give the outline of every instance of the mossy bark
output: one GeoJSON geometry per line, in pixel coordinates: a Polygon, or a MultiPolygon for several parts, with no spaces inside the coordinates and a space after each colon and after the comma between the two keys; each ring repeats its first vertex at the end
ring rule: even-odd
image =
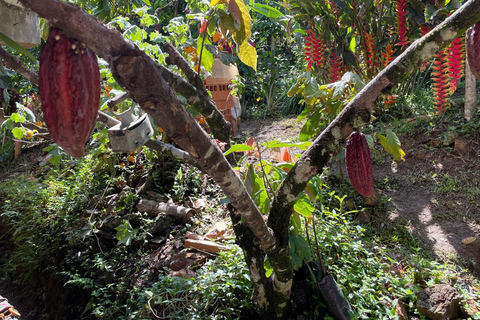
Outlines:
{"type": "Polygon", "coordinates": [[[184,83],[166,81],[172,74],[155,65],[153,61],[132,44],[125,41],[120,33],[80,10],[79,8],[57,0],[18,0],[67,34],[83,42],[108,62],[118,83],[131,93],[134,99],[164,129],[166,133],[202,167],[224,191],[239,216],[233,216],[236,232],[250,268],[255,286],[260,313],[271,319],[282,318],[287,314],[293,273],[288,241],[288,227],[292,209],[298,195],[313,176],[320,172],[337,148],[352,131],[367,122],[375,101],[380,94],[387,91],[440,49],[462,34],[471,25],[480,20],[480,0],[470,0],[444,22],[424,37],[413,44],[370,82],[344,109],[338,116],[317,138],[291,170],[278,190],[269,215],[268,226],[241,181],[236,175],[221,151],[190,115],[172,90],[172,86],[187,88],[184,83]],[[264,275],[263,267],[264,251],[267,253],[275,274],[268,278],[264,275]]]}

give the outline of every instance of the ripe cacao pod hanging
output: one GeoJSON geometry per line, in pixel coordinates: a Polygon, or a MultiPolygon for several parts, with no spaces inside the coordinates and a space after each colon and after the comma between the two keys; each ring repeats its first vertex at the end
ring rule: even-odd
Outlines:
{"type": "Polygon", "coordinates": [[[52,28],[46,43],[42,50],[40,58],[39,83],[39,89],[42,102],[42,109],[45,121],[52,139],[68,153],[73,156],[78,158],[83,155],[83,148],[95,125],[97,116],[100,96],[100,74],[97,59],[94,53],[74,39],[68,38],[60,29],[52,28]]]}
{"type": "Polygon", "coordinates": [[[373,169],[370,151],[366,138],[362,133],[357,132],[353,132],[348,139],[345,150],[346,165],[348,176],[354,189],[359,193],[367,198],[371,197],[374,193],[373,169]]]}
{"type": "Polygon", "coordinates": [[[466,46],[467,58],[470,68],[475,77],[480,81],[480,21],[466,31],[465,42],[466,46]]]}

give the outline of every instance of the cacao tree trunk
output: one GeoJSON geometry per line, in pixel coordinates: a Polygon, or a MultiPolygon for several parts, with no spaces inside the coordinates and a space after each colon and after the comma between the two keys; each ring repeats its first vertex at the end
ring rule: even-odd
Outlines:
{"type": "Polygon", "coordinates": [[[233,208],[232,218],[235,233],[244,252],[254,285],[255,298],[260,312],[266,320],[285,317],[288,308],[293,275],[292,261],[289,252],[288,229],[291,212],[297,197],[312,177],[322,170],[340,143],[356,128],[369,121],[372,108],[378,95],[388,90],[406,77],[408,73],[464,32],[471,25],[480,20],[480,0],[470,0],[438,27],[421,39],[415,42],[376,77],[353,99],[330,125],[322,132],[289,173],[278,190],[269,215],[268,226],[243,185],[219,149],[185,109],[172,90],[167,78],[173,75],[166,67],[157,65],[137,48],[126,42],[120,33],[104,25],[78,8],[57,0],[18,0],[70,36],[84,43],[109,63],[113,74],[118,83],[131,93],[133,98],[179,146],[190,154],[204,171],[208,173],[223,190],[229,199],[233,208]],[[263,265],[266,253],[275,272],[267,279],[263,265]]]}
{"type": "Polygon", "coordinates": [[[475,113],[477,96],[476,91],[476,79],[470,68],[470,66],[466,58],[465,65],[465,98],[464,113],[464,117],[467,121],[471,120],[473,114],[475,113]]]}

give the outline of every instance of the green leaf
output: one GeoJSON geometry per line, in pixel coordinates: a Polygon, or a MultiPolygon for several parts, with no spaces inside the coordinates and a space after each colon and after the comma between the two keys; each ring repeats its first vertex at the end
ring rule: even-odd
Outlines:
{"type": "Polygon", "coordinates": [[[5,44],[13,49],[19,53],[26,56],[28,58],[35,64],[33,65],[37,65],[37,61],[35,57],[31,53],[16,42],[8,37],[4,34],[0,32],[0,38],[5,44]]]}
{"type": "Polygon", "coordinates": [[[379,139],[381,144],[387,152],[391,154],[393,157],[395,161],[403,160],[404,161],[405,152],[401,149],[401,145],[400,141],[394,132],[390,130],[387,131],[387,135],[386,137],[380,134],[376,134],[379,139]]]}
{"type": "Polygon", "coordinates": [[[205,37],[205,42],[204,39],[203,34],[204,33],[200,34],[197,40],[197,53],[201,54],[200,58],[202,64],[207,71],[211,71],[213,64],[213,59],[214,61],[213,54],[206,48],[201,49],[203,44],[204,45],[208,45],[212,44],[208,37],[205,37]]]}
{"type": "Polygon", "coordinates": [[[349,49],[354,53],[355,53],[356,45],[356,38],[353,36],[349,44],[349,49]]]}
{"type": "Polygon", "coordinates": [[[22,139],[23,137],[23,132],[22,128],[16,127],[12,129],[12,133],[15,138],[18,139],[22,139]]]}
{"type": "Polygon", "coordinates": [[[243,152],[247,151],[254,150],[254,147],[246,145],[247,144],[234,144],[236,145],[232,145],[224,154],[225,156],[233,152],[243,152]]]}
{"type": "Polygon", "coordinates": [[[265,16],[269,18],[275,19],[284,16],[281,11],[265,4],[256,3],[252,3],[252,1],[250,1],[250,3],[252,10],[265,16]]]}
{"type": "Polygon", "coordinates": [[[311,218],[315,209],[314,207],[304,193],[302,193],[300,197],[297,200],[294,206],[294,210],[299,214],[307,218],[311,218]]]}
{"type": "Polygon", "coordinates": [[[62,157],[61,155],[53,155],[53,156],[49,158],[48,162],[55,166],[58,166],[60,164],[62,157]]]}
{"type": "Polygon", "coordinates": [[[25,121],[25,117],[24,117],[21,115],[17,113],[12,113],[10,117],[15,123],[23,123],[25,121]]]}
{"type": "Polygon", "coordinates": [[[143,2],[144,3],[149,6],[151,6],[151,4],[149,0],[142,0],[143,2]]]}
{"type": "MultiPolygon", "coordinates": [[[[245,42],[248,42],[251,36],[251,18],[247,8],[243,0],[233,0],[228,3],[235,2],[239,10],[240,18],[240,25],[238,31],[233,33],[233,37],[236,43],[240,46],[245,42]]],[[[234,18],[233,22],[236,23],[234,15],[230,15],[234,18]]],[[[229,6],[229,9],[234,7],[233,6],[229,6]]]]}
{"type": "Polygon", "coordinates": [[[308,149],[311,145],[313,143],[308,141],[302,142],[293,143],[289,142],[282,142],[277,140],[273,140],[262,144],[266,149],[271,148],[291,147],[295,147],[304,150],[308,149]]]}
{"type": "Polygon", "coordinates": [[[317,131],[322,114],[321,109],[320,111],[317,107],[314,112],[308,119],[303,126],[299,134],[299,140],[302,141],[306,141],[310,139],[317,131]]]}
{"type": "Polygon", "coordinates": [[[428,2],[425,8],[425,22],[428,22],[437,16],[438,13],[445,10],[445,8],[443,7],[436,9],[438,8],[434,5],[429,3],[428,2]]]}
{"type": "Polygon", "coordinates": [[[115,230],[117,230],[116,239],[119,240],[119,244],[124,244],[128,246],[131,244],[132,238],[133,240],[137,232],[133,228],[128,220],[123,220],[123,223],[116,227],[115,230]]]}
{"type": "Polygon", "coordinates": [[[267,257],[264,262],[264,266],[265,272],[266,277],[271,277],[269,276],[273,273],[273,269],[268,258],[269,257],[267,257]]]}
{"type": "Polygon", "coordinates": [[[256,73],[257,69],[257,53],[256,48],[252,46],[247,42],[246,41],[241,44],[240,45],[238,53],[238,56],[241,61],[255,70],[256,73]]]}
{"type": "Polygon", "coordinates": [[[251,196],[255,203],[259,208],[262,213],[268,213],[269,208],[270,200],[266,191],[265,186],[263,179],[256,174],[254,169],[254,165],[249,164],[246,177],[244,183],[248,192],[251,196]]]}
{"type": "Polygon", "coordinates": [[[1,124],[2,132],[6,130],[12,130],[13,128],[13,121],[9,118],[7,119],[1,124]]]}

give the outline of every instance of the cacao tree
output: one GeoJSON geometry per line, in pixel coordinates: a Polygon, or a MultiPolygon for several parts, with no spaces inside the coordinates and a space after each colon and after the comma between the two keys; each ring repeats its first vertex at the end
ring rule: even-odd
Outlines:
{"type": "MultiPolygon", "coordinates": [[[[277,190],[266,221],[220,149],[189,113],[177,95],[181,95],[194,104],[205,107],[210,105],[210,100],[200,88],[194,73],[186,80],[175,74],[163,65],[157,64],[137,47],[124,39],[123,35],[77,7],[58,0],[18,0],[24,5],[46,19],[55,27],[60,29],[68,36],[84,44],[108,63],[116,80],[155,121],[179,147],[188,152],[202,170],[212,177],[228,197],[233,208],[231,215],[237,240],[244,251],[245,258],[251,274],[258,310],[263,319],[282,319],[288,312],[293,273],[292,259],[289,249],[289,222],[297,197],[305,188],[310,179],[322,171],[327,162],[353,130],[359,128],[370,120],[370,113],[378,96],[405,79],[409,73],[464,32],[467,28],[480,20],[480,0],[471,0],[467,2],[445,21],[426,35],[413,43],[364,87],[316,139],[291,169],[277,190]],[[264,262],[267,256],[273,271],[268,277],[265,271],[264,262]]],[[[169,48],[170,57],[175,58],[174,47],[169,48]]]]}

